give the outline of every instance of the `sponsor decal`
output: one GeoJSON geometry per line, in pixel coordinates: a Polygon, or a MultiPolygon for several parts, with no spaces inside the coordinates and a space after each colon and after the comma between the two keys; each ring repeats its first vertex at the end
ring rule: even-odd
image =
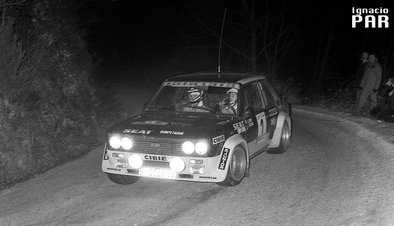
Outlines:
{"type": "Polygon", "coordinates": [[[224,148],[221,156],[219,165],[218,169],[223,170],[225,169],[227,160],[228,158],[229,153],[230,149],[226,148],[224,148]]]}
{"type": "Polygon", "coordinates": [[[145,125],[168,125],[168,122],[158,121],[148,120],[150,121],[139,121],[133,122],[130,124],[145,125]]]}
{"type": "Polygon", "coordinates": [[[199,176],[200,179],[217,179],[217,177],[209,176],[199,176]]]}
{"type": "Polygon", "coordinates": [[[214,137],[212,140],[212,141],[214,145],[222,142],[225,141],[225,136],[223,135],[219,135],[221,136],[214,137]]]}
{"type": "Polygon", "coordinates": [[[271,124],[272,126],[276,126],[277,121],[277,117],[273,117],[272,119],[271,117],[271,124]]]}
{"type": "Polygon", "coordinates": [[[231,88],[235,88],[239,89],[240,87],[240,85],[235,83],[231,83],[215,82],[164,82],[165,87],[166,86],[179,87],[202,87],[206,86],[217,87],[231,88]]]}
{"type": "Polygon", "coordinates": [[[235,130],[239,133],[245,132],[247,129],[245,125],[244,121],[240,121],[238,122],[233,124],[233,126],[234,130],[235,130]]]}
{"type": "Polygon", "coordinates": [[[150,147],[159,148],[160,146],[160,144],[158,143],[150,143],[150,147]]]}
{"type": "Polygon", "coordinates": [[[148,135],[154,131],[152,130],[148,130],[132,129],[126,129],[122,132],[124,133],[133,134],[144,134],[148,135]]]}
{"type": "Polygon", "coordinates": [[[162,161],[166,162],[167,160],[166,156],[150,155],[144,155],[144,159],[146,160],[155,161],[162,161]]]}
{"type": "Polygon", "coordinates": [[[262,112],[258,114],[257,113],[256,117],[258,125],[258,137],[261,137],[264,133],[265,135],[267,131],[267,127],[266,118],[265,112],[262,112]]]}
{"type": "Polygon", "coordinates": [[[251,118],[247,119],[246,118],[245,123],[247,128],[253,127],[254,125],[253,119],[251,118]]]}
{"type": "Polygon", "coordinates": [[[184,134],[184,132],[174,131],[170,131],[162,130],[161,129],[160,134],[175,135],[180,135],[180,136],[184,134]]]}
{"type": "Polygon", "coordinates": [[[360,8],[352,7],[352,28],[362,27],[365,28],[389,28],[389,10],[390,9],[381,7],[375,8],[360,8]]]}
{"type": "Polygon", "coordinates": [[[107,168],[107,170],[117,171],[121,171],[121,169],[113,168],[107,168]]]}
{"type": "Polygon", "coordinates": [[[278,112],[276,107],[274,108],[272,108],[268,110],[269,117],[270,115],[271,117],[276,115],[278,112]]]}

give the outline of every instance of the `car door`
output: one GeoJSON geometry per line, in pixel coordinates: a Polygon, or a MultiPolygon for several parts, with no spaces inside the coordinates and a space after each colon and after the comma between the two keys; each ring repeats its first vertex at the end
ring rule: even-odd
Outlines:
{"type": "Polygon", "coordinates": [[[275,89],[268,83],[269,82],[265,80],[259,82],[260,91],[261,91],[266,106],[264,111],[266,115],[267,121],[266,127],[267,135],[267,141],[269,141],[273,136],[276,127],[277,119],[279,114],[279,110],[278,108],[281,104],[279,96],[276,93],[275,89]]]}
{"type": "Polygon", "coordinates": [[[265,142],[267,135],[267,128],[266,126],[267,122],[264,102],[263,97],[260,90],[260,86],[258,82],[254,82],[245,86],[243,94],[244,112],[244,117],[246,122],[251,122],[247,124],[254,126],[250,126],[246,134],[249,150],[250,156],[263,148],[268,144],[265,142]]]}

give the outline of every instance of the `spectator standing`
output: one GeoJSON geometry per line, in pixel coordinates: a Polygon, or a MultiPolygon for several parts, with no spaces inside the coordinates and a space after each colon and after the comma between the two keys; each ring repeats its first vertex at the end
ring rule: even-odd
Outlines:
{"type": "Polygon", "coordinates": [[[365,72],[368,62],[368,58],[369,56],[367,52],[363,52],[360,57],[361,64],[358,67],[356,74],[356,85],[359,85],[365,72]]]}
{"type": "Polygon", "coordinates": [[[369,113],[369,111],[377,105],[377,92],[379,88],[382,78],[382,70],[377,58],[375,55],[371,54],[368,58],[368,62],[363,76],[359,85],[357,95],[355,109],[355,114],[362,114],[369,113]]]}

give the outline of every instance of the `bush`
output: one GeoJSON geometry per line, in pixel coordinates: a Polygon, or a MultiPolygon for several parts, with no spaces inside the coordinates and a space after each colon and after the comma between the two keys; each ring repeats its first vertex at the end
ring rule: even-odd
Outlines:
{"type": "Polygon", "coordinates": [[[302,90],[301,84],[296,82],[295,76],[291,76],[285,79],[273,79],[273,83],[279,94],[280,94],[287,98],[287,102],[293,104],[301,104],[302,102],[301,92],[302,90]]]}
{"type": "Polygon", "coordinates": [[[346,81],[338,84],[334,86],[329,87],[320,93],[312,95],[303,95],[304,104],[316,106],[342,112],[349,113],[353,111],[355,103],[356,93],[356,86],[354,81],[346,81]]]}
{"type": "Polygon", "coordinates": [[[30,45],[23,48],[13,30],[14,21],[8,20],[0,29],[0,189],[19,181],[24,180],[38,173],[87,153],[97,141],[97,134],[96,111],[98,103],[94,89],[89,79],[93,67],[92,60],[86,49],[82,37],[82,33],[76,29],[77,25],[71,16],[64,14],[72,12],[72,10],[65,10],[72,6],[67,0],[61,7],[63,1],[35,0],[32,5],[32,19],[33,23],[32,38],[30,45]]]}

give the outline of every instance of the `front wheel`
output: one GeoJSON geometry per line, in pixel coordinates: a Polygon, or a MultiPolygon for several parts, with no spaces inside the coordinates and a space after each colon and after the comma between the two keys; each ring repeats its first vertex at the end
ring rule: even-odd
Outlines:
{"type": "Polygon", "coordinates": [[[138,177],[132,176],[122,175],[107,173],[108,178],[113,182],[117,184],[124,185],[129,185],[135,183],[140,178],[138,177]]]}
{"type": "Polygon", "coordinates": [[[239,145],[234,149],[229,166],[225,180],[222,182],[217,183],[218,185],[223,186],[234,186],[238,184],[242,181],[245,176],[245,175],[247,168],[247,156],[245,151],[243,147],[239,145]]]}
{"type": "Polygon", "coordinates": [[[279,146],[275,148],[271,148],[267,150],[267,153],[272,154],[280,154],[285,153],[290,146],[290,143],[291,133],[287,122],[285,121],[283,126],[282,129],[279,146]]]}

